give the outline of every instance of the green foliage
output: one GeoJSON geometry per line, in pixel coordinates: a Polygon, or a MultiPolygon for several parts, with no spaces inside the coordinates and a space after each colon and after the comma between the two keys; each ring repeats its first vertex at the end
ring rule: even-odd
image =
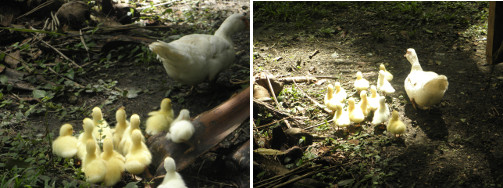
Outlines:
{"type": "MultiPolygon", "coordinates": [[[[73,160],[67,160],[61,161],[62,159],[52,157],[50,145],[48,141],[53,137],[52,133],[44,137],[37,136],[32,134],[26,135],[19,133],[16,135],[8,135],[11,134],[1,129],[0,134],[1,145],[0,164],[0,187],[42,187],[55,187],[57,179],[48,174],[50,170],[59,169],[54,167],[61,162],[63,162],[65,170],[73,166],[74,169],[73,160]]],[[[77,185],[74,180],[72,184],[77,185]]]]}

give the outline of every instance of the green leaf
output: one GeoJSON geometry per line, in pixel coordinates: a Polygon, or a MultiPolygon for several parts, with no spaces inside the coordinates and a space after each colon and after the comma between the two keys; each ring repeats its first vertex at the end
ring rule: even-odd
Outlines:
{"type": "Polygon", "coordinates": [[[1,84],[6,85],[8,81],[8,77],[5,75],[0,75],[0,83],[3,83],[1,84]]]}
{"type": "Polygon", "coordinates": [[[74,79],[74,76],[75,74],[73,69],[70,69],[66,75],[66,76],[72,80],[74,79]]]}
{"type": "Polygon", "coordinates": [[[340,181],[336,184],[338,184],[338,186],[348,186],[354,183],[355,180],[353,179],[347,179],[345,180],[340,181]]]}
{"type": "Polygon", "coordinates": [[[39,99],[39,98],[43,98],[43,97],[47,96],[47,92],[43,90],[34,90],[32,93],[34,98],[39,99]]]}

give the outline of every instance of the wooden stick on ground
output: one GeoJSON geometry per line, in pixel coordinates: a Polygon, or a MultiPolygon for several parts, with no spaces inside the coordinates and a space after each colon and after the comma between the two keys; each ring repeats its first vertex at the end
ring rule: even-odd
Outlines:
{"type": "MultiPolygon", "coordinates": [[[[266,74],[265,73],[266,77],[270,91],[271,91],[273,98],[278,108],[278,109],[282,110],[282,108],[279,104],[278,102],[273,88],[268,75],[266,74]]],[[[289,129],[292,128],[292,127],[289,122],[285,119],[284,121],[286,125],[289,129]]]]}

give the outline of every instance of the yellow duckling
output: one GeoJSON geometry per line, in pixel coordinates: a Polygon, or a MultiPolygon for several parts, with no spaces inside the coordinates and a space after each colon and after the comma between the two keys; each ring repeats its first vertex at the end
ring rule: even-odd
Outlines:
{"type": "Polygon", "coordinates": [[[355,105],[355,101],[353,98],[349,98],[348,101],[348,105],[349,119],[353,122],[359,124],[365,119],[365,117],[361,108],[356,108],[355,105]]]}
{"type": "MultiPolygon", "coordinates": [[[[95,141],[96,139],[93,135],[94,124],[92,120],[89,118],[85,118],[83,121],[83,126],[84,132],[80,134],[78,138],[77,146],[78,152],[77,150],[77,155],[79,159],[84,160],[85,157],[87,152],[86,145],[87,144],[89,140],[91,140],[95,141]]],[[[101,153],[101,150],[97,149],[99,150],[95,150],[97,156],[101,153]]],[[[95,148],[99,148],[99,147],[98,143],[94,142],[95,146],[95,148]]]]}
{"type": "Polygon", "coordinates": [[[101,154],[101,158],[105,161],[107,169],[103,182],[106,186],[112,186],[114,185],[121,180],[122,174],[125,170],[124,164],[125,162],[125,158],[121,154],[114,150],[113,141],[111,138],[105,138],[104,142],[103,143],[103,151],[101,154]]]}
{"type": "Polygon", "coordinates": [[[391,81],[393,79],[393,75],[388,71],[386,70],[385,65],[381,63],[379,69],[385,72],[385,76],[386,80],[391,81]]]}
{"type": "Polygon", "coordinates": [[[182,109],[179,113],[178,117],[174,120],[172,125],[171,126],[169,131],[166,136],[167,139],[177,143],[187,142],[191,138],[195,131],[194,125],[190,122],[190,115],[188,110],[186,109],[182,109]]]}
{"type": "Polygon", "coordinates": [[[95,129],[93,129],[93,134],[95,138],[97,138],[99,143],[102,143],[104,138],[109,137],[107,138],[112,138],[112,132],[110,127],[106,120],[103,119],[103,115],[101,109],[98,107],[94,107],[92,111],[92,116],[95,129]]]}
{"type": "Polygon", "coordinates": [[[395,90],[392,86],[389,81],[385,79],[385,72],[381,70],[379,72],[377,87],[377,90],[382,92],[386,94],[391,94],[395,92],[395,90]]]}
{"type": "Polygon", "coordinates": [[[397,111],[395,110],[394,110],[390,119],[387,125],[387,132],[391,133],[396,136],[397,134],[398,136],[401,134],[405,133],[406,129],[406,127],[404,123],[399,119],[399,115],[397,111]]]}
{"type": "Polygon", "coordinates": [[[126,156],[125,169],[129,172],[136,175],[141,174],[145,169],[151,162],[152,158],[152,156],[149,150],[145,144],[142,140],[142,136],[143,136],[140,130],[134,130],[132,133],[131,137],[132,143],[130,150],[130,151],[126,156]]]}
{"type": "Polygon", "coordinates": [[[359,92],[363,90],[367,90],[369,86],[369,81],[363,78],[362,76],[362,72],[358,71],[356,74],[356,78],[357,77],[355,81],[354,80],[354,85],[355,89],[359,92]]]}
{"type": "Polygon", "coordinates": [[[86,144],[86,149],[87,151],[84,159],[82,163],[82,167],[84,174],[85,172],[86,181],[92,183],[98,183],[103,181],[107,172],[106,164],[104,160],[99,157],[99,155],[96,155],[96,150],[99,150],[99,148],[96,148],[96,141],[92,140],[88,140],[86,144]]]}
{"type": "MultiPolygon", "coordinates": [[[[139,126],[140,124],[140,118],[138,114],[133,114],[130,118],[130,125],[125,131],[122,138],[118,148],[122,153],[124,155],[128,154],[129,151],[132,144],[131,136],[133,131],[136,130],[140,130],[139,126]]],[[[143,143],[144,141],[145,143],[145,139],[143,135],[141,135],[143,143]]]]}
{"type": "Polygon", "coordinates": [[[168,131],[169,127],[172,122],[174,117],[174,113],[172,109],[171,100],[168,98],[164,98],[161,103],[159,111],[153,111],[149,113],[149,117],[146,122],[146,133],[150,135],[154,135],[159,133],[163,131],[168,131]]]}
{"type": "Polygon", "coordinates": [[[113,144],[116,150],[118,147],[120,143],[122,138],[125,131],[130,125],[129,121],[126,120],[126,112],[124,107],[120,107],[116,112],[116,118],[117,124],[116,122],[115,130],[113,136],[113,144]]]}
{"type": "Polygon", "coordinates": [[[341,87],[341,86],[340,82],[335,82],[334,86],[335,90],[334,94],[334,98],[341,103],[345,102],[346,98],[347,98],[347,94],[345,89],[341,87]]]}
{"type": "Polygon", "coordinates": [[[346,127],[350,125],[350,123],[349,114],[347,110],[343,110],[342,108],[342,104],[337,104],[336,106],[336,110],[337,110],[333,118],[333,120],[334,124],[338,127],[346,127]]]}
{"type": "Polygon", "coordinates": [[[390,113],[388,105],[385,102],[385,97],[383,96],[382,95],[379,101],[380,105],[379,107],[374,113],[373,119],[371,123],[372,125],[376,125],[381,124],[388,120],[390,113]]]}
{"type": "Polygon", "coordinates": [[[371,85],[370,89],[371,93],[370,97],[368,97],[368,101],[369,105],[371,111],[376,111],[380,104],[379,103],[380,96],[377,92],[376,86],[375,85],[371,85]]]}
{"type": "Polygon", "coordinates": [[[362,92],[361,90],[360,97],[361,99],[357,106],[360,107],[365,117],[369,116],[370,110],[369,104],[367,98],[367,93],[364,89],[362,92]]]}
{"type": "Polygon", "coordinates": [[[327,93],[324,98],[324,103],[327,108],[333,111],[337,110],[336,109],[336,104],[341,103],[337,101],[334,96],[334,87],[331,83],[330,85],[329,83],[327,93]]]}
{"type": "Polygon", "coordinates": [[[55,139],[52,144],[52,152],[58,156],[65,158],[70,158],[76,155],[78,150],[77,149],[77,145],[78,141],[77,138],[72,135],[73,131],[73,128],[71,124],[65,124],[61,126],[60,131],[58,138],[55,139]]]}
{"type": "Polygon", "coordinates": [[[183,179],[180,174],[176,171],[176,165],[174,160],[170,157],[166,157],[164,161],[164,167],[166,171],[163,181],[158,187],[159,188],[187,188],[183,179]]]}

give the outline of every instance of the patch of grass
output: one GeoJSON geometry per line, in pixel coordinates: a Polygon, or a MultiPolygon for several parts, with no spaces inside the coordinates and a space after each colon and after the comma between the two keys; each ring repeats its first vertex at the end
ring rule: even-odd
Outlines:
{"type": "MultiPolygon", "coordinates": [[[[73,160],[68,159],[64,160],[61,158],[55,158],[51,152],[50,143],[48,142],[53,136],[51,133],[43,137],[37,135],[18,133],[14,136],[12,131],[6,131],[3,128],[0,132],[0,138],[2,147],[0,157],[0,187],[56,187],[55,185],[62,183],[60,182],[56,183],[56,181],[62,181],[57,179],[53,173],[58,174],[55,170],[61,172],[70,169],[80,172],[80,169],[74,167],[73,160]]],[[[76,179],[69,182],[65,180],[63,183],[65,187],[80,184],[76,179]]],[[[81,172],[80,174],[76,174],[75,178],[83,180],[84,178],[81,172]]]]}

